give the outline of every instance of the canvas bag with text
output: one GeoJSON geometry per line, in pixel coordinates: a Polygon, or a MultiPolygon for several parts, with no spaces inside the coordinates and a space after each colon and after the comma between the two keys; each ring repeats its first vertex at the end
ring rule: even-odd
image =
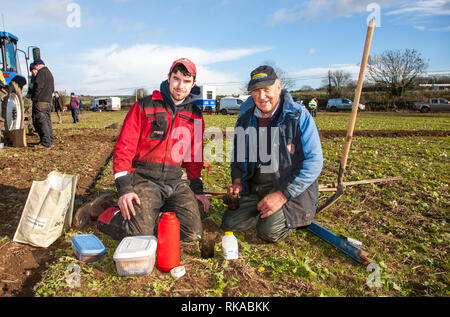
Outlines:
{"type": "Polygon", "coordinates": [[[64,229],[70,228],[72,221],[72,216],[74,205],[74,201],[78,176],[68,175],[53,171],[48,176],[46,180],[42,181],[33,181],[18,227],[14,236],[13,241],[28,244],[39,247],[48,247],[62,235],[64,229]]]}

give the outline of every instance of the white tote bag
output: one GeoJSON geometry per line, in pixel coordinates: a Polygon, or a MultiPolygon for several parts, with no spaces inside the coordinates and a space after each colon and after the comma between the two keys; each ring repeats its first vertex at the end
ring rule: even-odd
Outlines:
{"type": "Polygon", "coordinates": [[[48,176],[46,180],[42,181],[33,181],[26,203],[24,207],[18,227],[14,236],[13,241],[28,244],[39,247],[48,247],[62,235],[64,229],[70,228],[72,221],[72,216],[77,182],[79,176],[68,175],[53,171],[48,176]]]}

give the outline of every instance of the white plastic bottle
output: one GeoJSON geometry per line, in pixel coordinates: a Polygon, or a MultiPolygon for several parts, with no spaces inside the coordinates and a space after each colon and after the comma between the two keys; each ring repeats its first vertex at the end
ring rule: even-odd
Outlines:
{"type": "Polygon", "coordinates": [[[234,233],[230,231],[226,231],[222,239],[222,246],[224,258],[227,260],[237,259],[238,257],[238,243],[237,238],[232,234],[234,233]]]}

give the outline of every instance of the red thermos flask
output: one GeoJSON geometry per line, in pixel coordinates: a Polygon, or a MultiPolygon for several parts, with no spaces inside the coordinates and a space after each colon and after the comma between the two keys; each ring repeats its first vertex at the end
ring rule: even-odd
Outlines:
{"type": "Polygon", "coordinates": [[[165,212],[161,218],[158,224],[157,243],[157,268],[162,271],[165,272],[171,271],[170,270],[175,267],[180,266],[180,224],[174,212],[165,212]]]}

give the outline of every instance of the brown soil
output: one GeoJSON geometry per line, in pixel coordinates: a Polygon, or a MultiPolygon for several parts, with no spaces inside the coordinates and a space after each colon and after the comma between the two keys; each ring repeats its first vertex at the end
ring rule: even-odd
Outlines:
{"type": "Polygon", "coordinates": [[[32,288],[34,284],[40,280],[41,274],[48,262],[52,260],[52,251],[58,249],[58,241],[48,248],[38,248],[13,242],[13,237],[21,216],[32,182],[44,180],[51,171],[56,170],[63,173],[79,176],[75,202],[75,209],[88,200],[92,198],[91,189],[110,156],[117,137],[118,130],[110,129],[85,129],[79,130],[59,129],[54,131],[55,139],[54,145],[50,150],[37,146],[39,140],[37,136],[28,136],[27,141],[29,146],[25,148],[18,148],[4,147],[0,156],[0,296],[33,296],[32,288]]]}
{"type": "MultiPolygon", "coordinates": [[[[68,174],[79,176],[75,206],[75,210],[84,203],[92,200],[96,195],[90,191],[110,158],[119,130],[115,129],[84,129],[80,130],[58,129],[55,133],[55,145],[49,150],[37,146],[38,136],[27,137],[29,146],[25,148],[17,148],[5,147],[0,154],[0,297],[21,296],[33,296],[33,287],[40,279],[47,265],[54,260],[53,251],[63,247],[59,241],[47,248],[38,248],[13,242],[12,240],[16,229],[33,180],[44,180],[51,171],[56,170],[68,174]]],[[[267,279],[262,278],[265,273],[258,272],[243,261],[234,261],[226,270],[225,275],[241,271],[239,291],[243,293],[259,288],[262,294],[273,294],[278,289],[291,289],[308,293],[311,286],[299,279],[281,280],[277,286],[267,284],[267,279]]],[[[159,295],[182,296],[194,296],[202,294],[203,289],[211,287],[215,281],[198,276],[202,270],[194,270],[196,266],[204,266],[201,258],[196,255],[189,265],[192,269],[188,271],[185,278],[177,281],[175,292],[159,295]]],[[[403,131],[399,130],[379,131],[364,130],[354,132],[353,136],[377,137],[440,136],[445,137],[449,136],[449,131],[403,131]]],[[[345,137],[346,131],[325,130],[320,132],[322,138],[345,137]]],[[[197,243],[187,243],[182,247],[186,255],[199,253],[197,243]]],[[[220,230],[214,223],[205,223],[205,231],[214,233],[220,230]]],[[[257,244],[262,242],[250,233],[245,235],[247,241],[257,244]]],[[[226,290],[223,296],[234,296],[233,288],[226,290]]]]}

